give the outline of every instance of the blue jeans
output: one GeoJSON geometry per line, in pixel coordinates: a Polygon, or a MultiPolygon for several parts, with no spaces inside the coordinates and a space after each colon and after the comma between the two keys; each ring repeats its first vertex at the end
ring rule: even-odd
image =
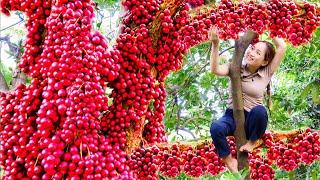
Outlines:
{"type": "MultiPolygon", "coordinates": [[[[210,131],[213,142],[218,153],[219,157],[227,157],[230,153],[230,148],[227,142],[226,136],[232,136],[236,128],[236,124],[233,115],[233,109],[228,108],[223,116],[216,121],[213,121],[211,125],[210,131]]],[[[267,127],[268,117],[267,112],[265,106],[259,105],[252,108],[250,112],[244,111],[245,117],[245,121],[244,126],[247,140],[255,141],[260,138],[264,134],[267,127]]]]}

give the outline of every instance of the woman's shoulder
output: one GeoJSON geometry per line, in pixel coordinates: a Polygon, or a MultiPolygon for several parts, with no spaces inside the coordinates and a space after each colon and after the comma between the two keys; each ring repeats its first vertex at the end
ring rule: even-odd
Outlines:
{"type": "Polygon", "coordinates": [[[272,70],[271,72],[271,68],[269,63],[268,65],[267,65],[263,67],[259,68],[258,73],[259,74],[264,77],[266,77],[271,78],[273,75],[274,74],[272,70]]]}

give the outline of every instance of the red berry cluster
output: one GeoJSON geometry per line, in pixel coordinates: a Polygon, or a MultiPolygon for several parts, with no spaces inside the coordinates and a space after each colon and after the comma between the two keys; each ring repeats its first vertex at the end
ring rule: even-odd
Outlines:
{"type": "Polygon", "coordinates": [[[157,179],[157,173],[160,161],[159,155],[160,149],[157,147],[153,147],[149,149],[138,148],[133,154],[132,154],[127,162],[131,170],[133,170],[136,175],[135,179],[136,178],[143,179],[151,179],[149,180],[157,179]]]}
{"type": "Polygon", "coordinates": [[[274,146],[274,142],[272,141],[274,141],[272,135],[273,134],[269,131],[266,131],[264,135],[263,135],[261,139],[262,139],[267,148],[269,148],[273,146],[274,146]]]}
{"type": "Polygon", "coordinates": [[[163,1],[161,0],[149,0],[145,1],[133,0],[125,0],[121,2],[127,12],[123,20],[123,23],[128,26],[133,22],[137,25],[143,24],[147,24],[155,19],[155,16],[159,9],[160,5],[163,1]]]}
{"type": "Polygon", "coordinates": [[[204,4],[204,0],[188,0],[188,2],[192,8],[194,8],[200,6],[204,4]]]}
{"type": "Polygon", "coordinates": [[[233,136],[229,136],[227,139],[228,145],[229,143],[230,151],[231,155],[236,158],[237,158],[237,151],[236,147],[235,138],[233,136]]]}
{"type": "Polygon", "coordinates": [[[173,145],[171,149],[167,148],[159,153],[160,161],[160,173],[168,177],[173,178],[179,175],[181,171],[181,163],[182,165],[181,153],[179,148],[177,145],[173,145]]]}
{"type": "Polygon", "coordinates": [[[173,178],[177,176],[183,172],[190,176],[195,177],[200,177],[206,173],[210,173],[212,175],[216,175],[220,173],[226,169],[222,161],[218,156],[215,151],[214,145],[206,143],[199,146],[194,147],[189,145],[173,144],[172,146],[166,146],[164,147],[160,144],[158,149],[154,147],[147,147],[141,151],[141,148],[137,149],[129,158],[129,165],[134,171],[134,172],[139,179],[143,179],[151,176],[149,175],[155,176],[159,173],[163,175],[168,177],[173,178]],[[157,155],[157,157],[153,157],[154,161],[146,163],[141,163],[138,161],[145,162],[145,157],[150,157],[145,155],[147,151],[153,155],[151,156],[157,155]],[[152,170],[149,169],[149,171],[145,168],[153,166],[152,170]],[[136,158],[138,153],[141,158],[136,158]],[[139,154],[143,151],[144,156],[139,154]]]}
{"type": "Polygon", "coordinates": [[[164,34],[168,34],[169,32],[173,30],[174,27],[172,18],[171,17],[170,11],[169,9],[165,9],[161,14],[160,12],[160,17],[162,24],[161,22],[162,31],[164,34]]]}
{"type": "Polygon", "coordinates": [[[301,157],[301,162],[303,162],[305,164],[309,165],[316,160],[320,160],[320,142],[319,133],[315,132],[312,132],[311,129],[307,129],[304,133],[297,136],[294,140],[295,143],[297,143],[297,145],[295,148],[297,152],[301,157]]]}
{"type": "Polygon", "coordinates": [[[259,34],[262,34],[267,28],[268,23],[269,25],[269,18],[267,13],[265,13],[267,6],[263,4],[259,4],[257,5],[252,1],[251,0],[248,4],[244,4],[243,6],[243,10],[245,14],[245,20],[244,24],[246,24],[249,29],[251,29],[259,34]]]}
{"type": "Polygon", "coordinates": [[[164,89],[163,84],[158,81],[153,73],[153,69],[152,65],[156,62],[155,50],[152,46],[151,38],[145,24],[142,24],[134,30],[129,27],[124,27],[122,33],[117,40],[118,44],[116,46],[120,53],[121,58],[119,60],[120,67],[119,76],[112,82],[108,84],[113,89],[110,96],[113,98],[113,103],[110,109],[102,119],[106,122],[103,127],[107,130],[108,129],[113,130],[110,134],[111,142],[117,143],[123,148],[127,145],[125,129],[131,128],[135,131],[144,131],[141,132],[149,143],[160,142],[166,141],[164,134],[164,129],[162,121],[164,110],[164,101],[166,95],[164,89]]]}
{"type": "Polygon", "coordinates": [[[270,160],[274,160],[276,161],[276,165],[281,169],[288,171],[291,171],[297,168],[300,161],[300,157],[298,153],[295,150],[293,146],[293,144],[286,144],[281,141],[276,143],[268,150],[268,157],[270,160]]]}
{"type": "Polygon", "coordinates": [[[285,38],[287,37],[287,35],[286,29],[289,25],[293,24],[291,22],[293,16],[297,15],[298,13],[299,12],[295,3],[290,1],[286,2],[278,0],[272,0],[267,6],[270,24],[269,25],[270,35],[273,37],[277,36],[285,38]]]}
{"type": "Polygon", "coordinates": [[[180,50],[182,51],[188,49],[193,46],[207,39],[207,31],[211,25],[215,23],[216,19],[216,17],[214,13],[213,12],[211,17],[209,13],[195,16],[193,19],[190,19],[189,15],[187,15],[187,11],[189,10],[189,6],[185,5],[182,10],[177,17],[176,20],[177,25],[175,26],[180,29],[179,30],[177,34],[178,39],[182,41],[182,45],[183,49],[180,50]]]}
{"type": "MultiPolygon", "coordinates": [[[[101,113],[108,110],[108,100],[104,93],[105,81],[113,81],[118,74],[120,66],[116,64],[121,56],[115,52],[107,52],[107,45],[102,34],[95,32],[91,33],[91,22],[94,15],[93,3],[89,1],[60,2],[50,3],[51,15],[43,18],[47,21],[37,22],[42,19],[41,9],[47,8],[47,2],[37,1],[35,7],[39,6],[36,12],[29,9],[19,9],[27,11],[26,15],[36,23],[43,24],[41,31],[27,23],[28,32],[42,37],[45,27],[46,29],[44,39],[36,39],[41,44],[34,44],[31,40],[27,40],[25,46],[26,50],[20,66],[26,73],[30,72],[31,76],[35,78],[28,87],[21,86],[12,93],[1,98],[1,123],[4,130],[1,133],[1,165],[6,168],[4,179],[21,179],[25,178],[32,179],[49,179],[53,178],[58,179],[78,179],[82,178],[89,179],[98,179],[120,177],[127,179],[132,177],[126,164],[126,153],[115,144],[111,144],[110,140],[103,133],[99,120],[101,113]],[[37,52],[32,46],[37,46],[37,52]],[[115,56],[111,60],[111,54],[115,56]]],[[[30,39],[35,37],[28,35],[30,39]]]]}
{"type": "MultiPolygon", "coordinates": [[[[216,152],[215,148],[213,144],[211,144],[205,146],[198,151],[200,151],[199,155],[205,159],[206,159],[208,163],[207,164],[207,172],[211,174],[213,176],[217,175],[223,171],[225,170],[225,168],[224,164],[221,159],[221,157],[220,159],[216,153],[216,152]]],[[[229,144],[230,146],[232,145],[230,144],[229,144]]]]}
{"type": "MultiPolygon", "coordinates": [[[[198,15],[189,20],[186,26],[192,26],[187,29],[192,32],[199,32],[207,31],[210,26],[215,25],[218,29],[218,34],[221,39],[237,39],[240,32],[245,32],[248,28],[260,34],[267,30],[270,31],[270,36],[273,37],[277,36],[286,38],[294,45],[299,45],[307,42],[311,39],[311,35],[319,24],[319,15],[317,17],[316,6],[307,2],[302,4],[298,4],[292,1],[273,0],[266,4],[258,4],[252,1],[245,3],[239,3],[235,4],[230,0],[223,0],[221,2],[216,10],[211,10],[210,13],[198,15]],[[196,24],[193,24],[193,21],[199,22],[207,20],[208,18],[211,19],[211,25],[199,29],[195,29],[196,24]]],[[[201,42],[204,41],[200,38],[193,41],[196,41],[190,45],[192,46],[201,42]]],[[[190,41],[187,33],[182,29],[181,33],[183,36],[187,35],[187,41],[190,41]]]]}
{"type": "Polygon", "coordinates": [[[240,32],[241,32],[245,29],[245,25],[242,21],[245,17],[245,12],[243,8],[242,7],[243,4],[239,4],[238,6],[232,3],[232,1],[228,0],[222,0],[218,7],[216,14],[218,14],[218,17],[222,17],[216,22],[216,26],[219,27],[218,32],[219,35],[221,39],[237,39],[240,32]]]}
{"type": "Polygon", "coordinates": [[[160,84],[156,87],[155,92],[155,100],[151,101],[146,114],[146,118],[147,122],[144,128],[143,136],[145,140],[146,140],[151,143],[162,142],[166,142],[167,140],[166,136],[165,135],[165,130],[162,121],[164,117],[165,109],[165,102],[166,94],[165,89],[163,84],[160,84]]]}
{"type": "Polygon", "coordinates": [[[316,15],[316,6],[306,2],[302,7],[299,7],[306,13],[301,16],[296,18],[291,21],[291,24],[287,30],[288,37],[287,37],[290,42],[294,45],[298,45],[303,43],[307,43],[311,38],[312,34],[315,30],[320,24],[320,17],[316,15]]]}
{"type": "MultiPolygon", "coordinates": [[[[186,174],[193,177],[199,177],[205,173],[203,172],[206,172],[208,163],[206,159],[200,155],[201,151],[197,149],[196,150],[190,149],[188,150],[183,152],[182,155],[184,162],[184,164],[183,169],[186,174]]],[[[203,156],[204,155],[204,151],[202,151],[203,156]]]]}
{"type": "Polygon", "coordinates": [[[250,179],[254,180],[258,179],[269,180],[274,179],[274,176],[275,172],[272,168],[272,161],[268,159],[264,158],[260,156],[258,150],[257,152],[251,153],[249,153],[248,159],[249,163],[250,173],[250,179]]]}

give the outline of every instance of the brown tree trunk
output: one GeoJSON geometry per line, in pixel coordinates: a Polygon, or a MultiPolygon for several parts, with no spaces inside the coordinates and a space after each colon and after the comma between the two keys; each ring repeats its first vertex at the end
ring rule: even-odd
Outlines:
{"type": "Polygon", "coordinates": [[[246,143],[246,138],[245,134],[244,125],[245,118],[243,108],[243,102],[241,82],[240,74],[240,70],[242,61],[245,51],[249,45],[256,35],[253,31],[248,31],[247,33],[238,40],[235,41],[235,51],[233,55],[232,62],[230,67],[229,76],[231,79],[232,96],[233,106],[233,115],[236,122],[236,127],[235,136],[238,153],[238,166],[239,170],[240,170],[248,166],[247,159],[247,153],[243,153],[239,151],[239,149],[242,145],[246,143]]]}
{"type": "MultiPolygon", "coordinates": [[[[9,35],[4,37],[0,37],[0,41],[4,41],[9,47],[9,49],[15,59],[16,63],[18,64],[20,59],[22,55],[22,43],[15,44],[11,42],[9,35]]],[[[17,66],[16,68],[12,73],[12,83],[11,81],[12,88],[10,89],[14,89],[21,84],[26,84],[27,77],[26,76],[17,66]]],[[[7,88],[7,91],[10,90],[7,84],[4,80],[4,82],[7,88]]],[[[1,90],[3,85],[2,86],[3,81],[0,82],[1,90]]],[[[0,80],[2,80],[3,74],[1,74],[0,80]]]]}
{"type": "Polygon", "coordinates": [[[19,68],[16,68],[13,73],[12,85],[12,89],[14,89],[21,84],[26,84],[27,77],[26,76],[19,68]]]}

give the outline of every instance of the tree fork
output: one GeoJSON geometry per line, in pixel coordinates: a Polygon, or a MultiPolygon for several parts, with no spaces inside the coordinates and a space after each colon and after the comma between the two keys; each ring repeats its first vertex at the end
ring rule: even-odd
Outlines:
{"type": "Polygon", "coordinates": [[[247,153],[239,152],[239,148],[246,143],[246,137],[244,128],[245,116],[244,117],[243,102],[242,91],[240,74],[240,70],[242,61],[245,51],[251,42],[257,35],[252,31],[247,31],[244,36],[240,37],[240,39],[235,41],[235,51],[233,55],[232,62],[230,65],[229,76],[231,80],[232,97],[233,105],[233,114],[236,124],[235,137],[238,155],[238,166],[239,170],[240,170],[248,166],[247,157],[247,153]]]}

